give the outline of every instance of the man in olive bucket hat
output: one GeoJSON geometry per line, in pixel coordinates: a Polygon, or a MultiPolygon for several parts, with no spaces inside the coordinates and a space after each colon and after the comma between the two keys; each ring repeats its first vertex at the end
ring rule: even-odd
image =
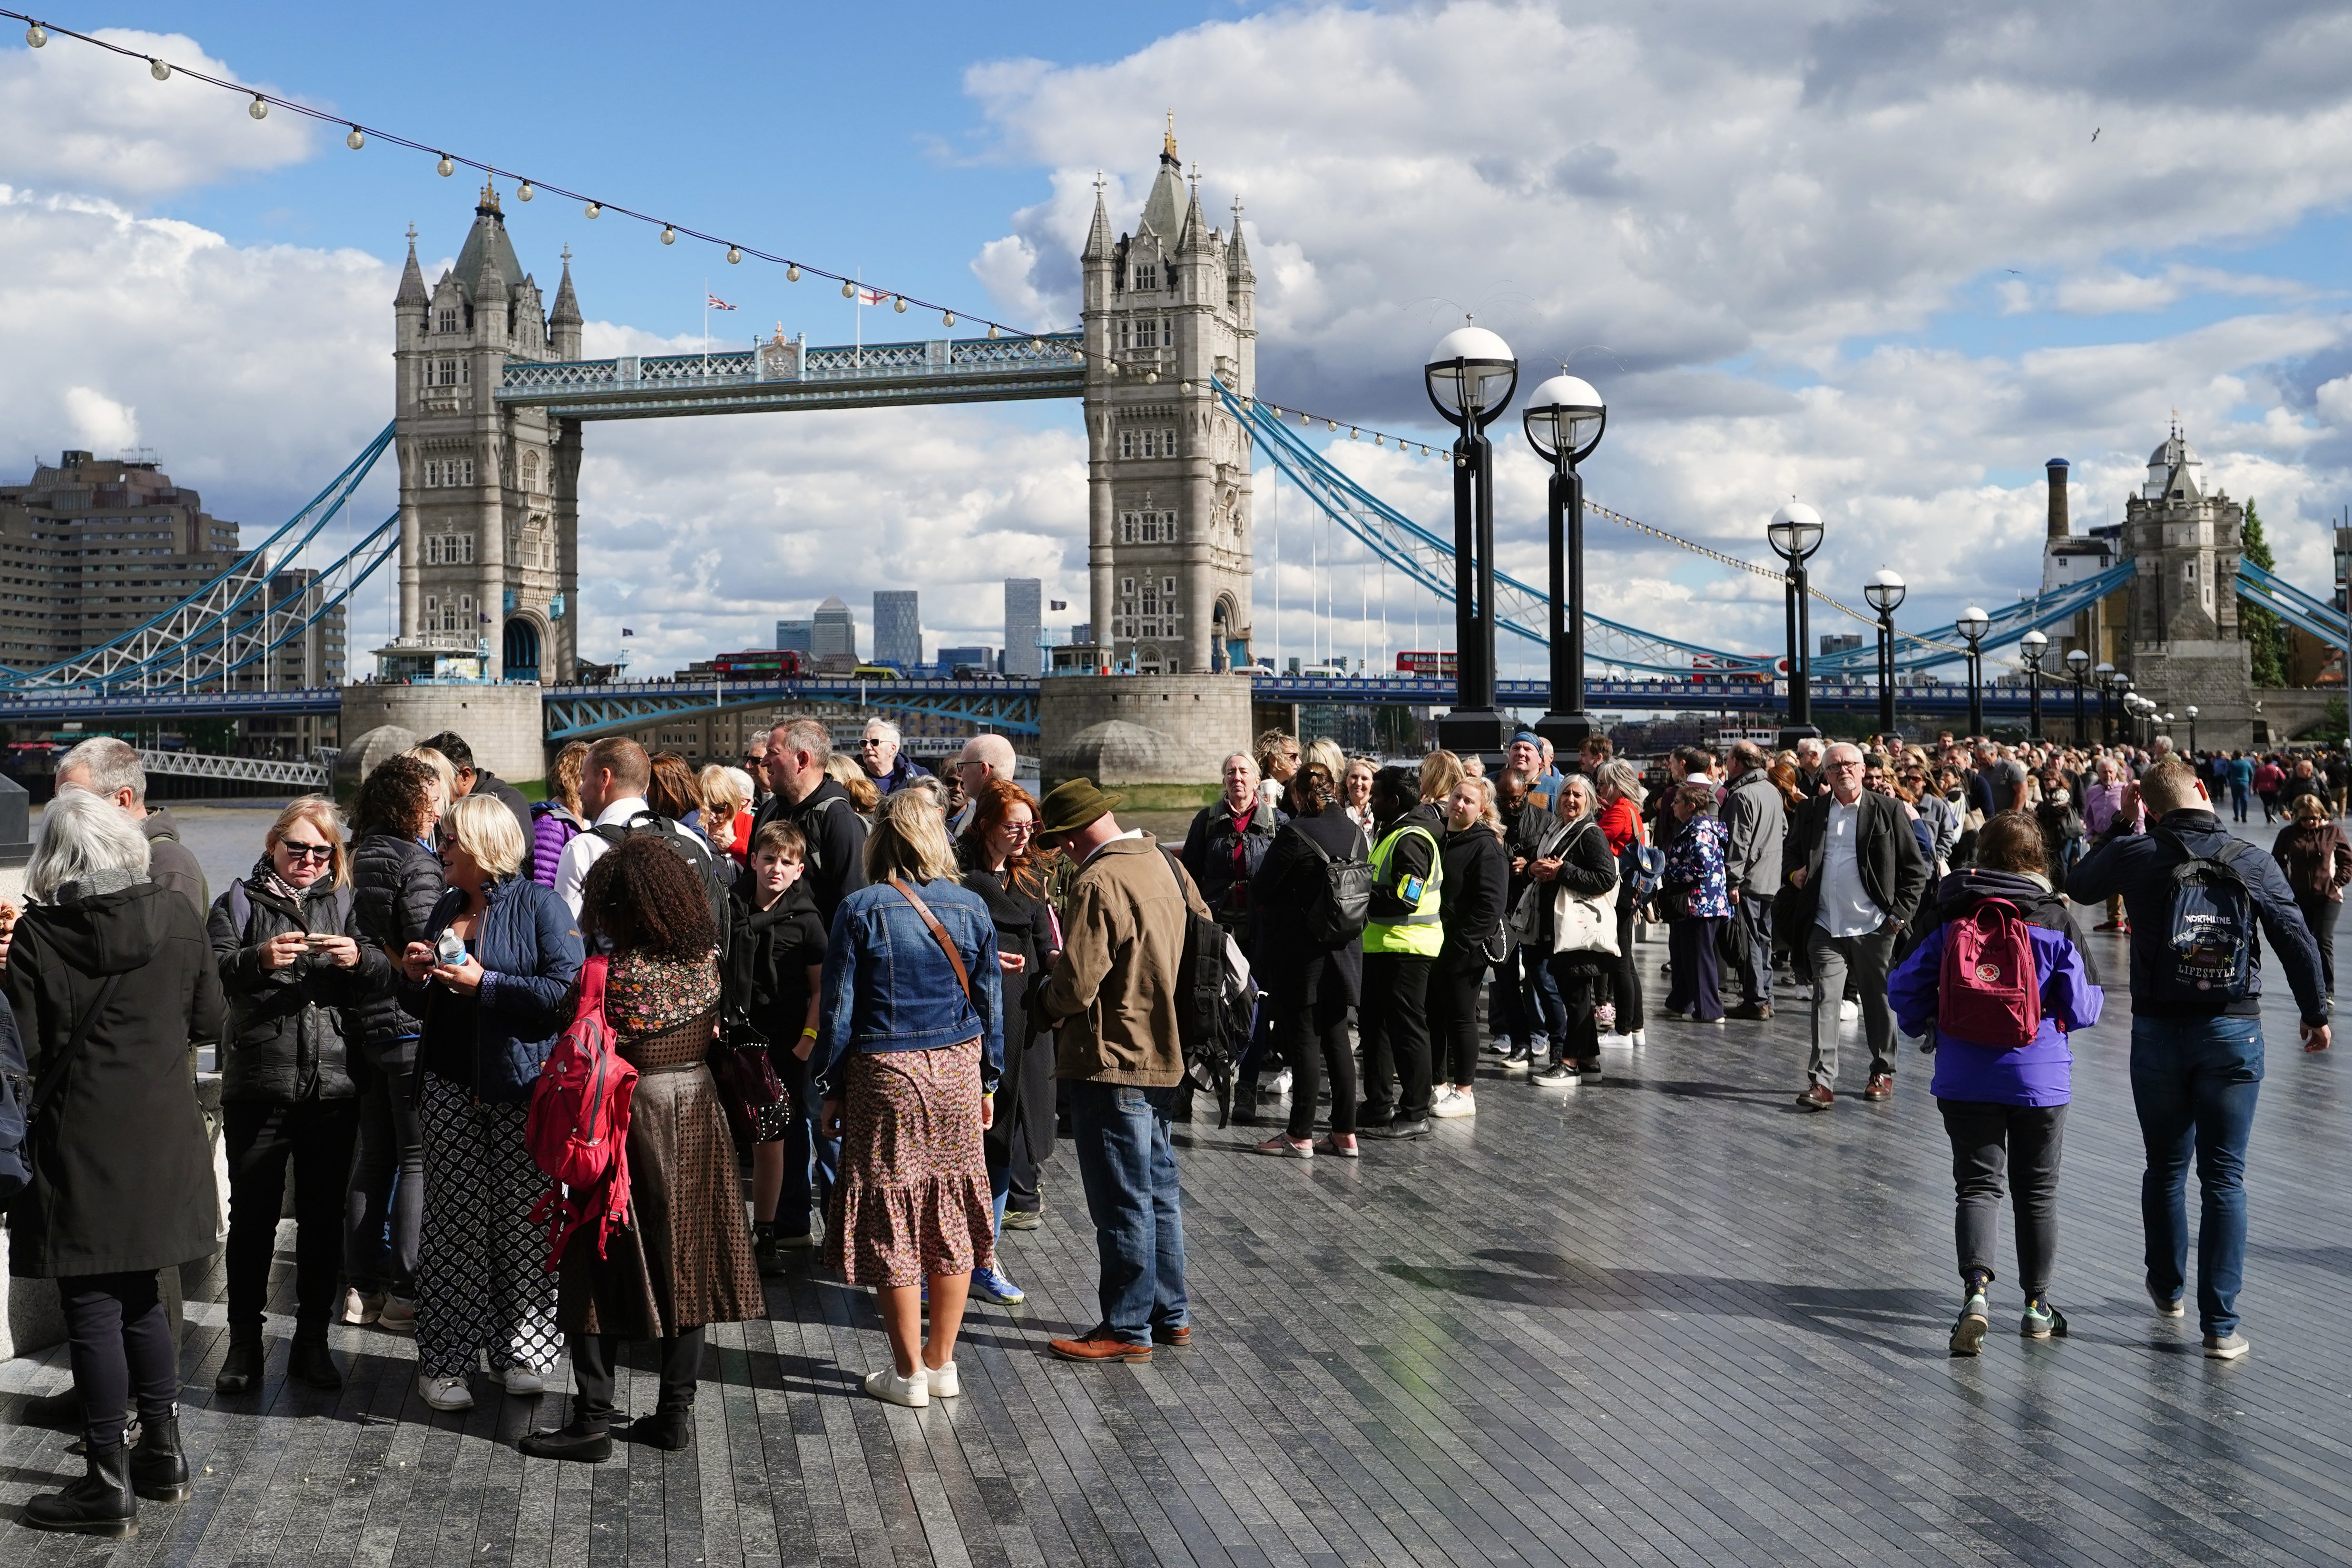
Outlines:
{"type": "Polygon", "coordinates": [[[1076,868],[1067,890],[1062,956],[1036,1004],[1056,1036],[1056,1077],[1069,1082],[1067,1098],[1083,1188],[1097,1235],[1101,1321],[1082,1336],[1051,1342],[1055,1355],[1080,1362],[1149,1361],[1157,1345],[1183,1346],[1191,1340],[1179,1184],[1170,1135],[1171,1106],[1183,1074],[1176,994],[1188,910],[1206,920],[1210,912],[1188,874],[1147,832],[1121,828],[1111,813],[1121,799],[1080,778],[1054,788],[1042,802],[1039,846],[1062,847],[1076,868]]]}

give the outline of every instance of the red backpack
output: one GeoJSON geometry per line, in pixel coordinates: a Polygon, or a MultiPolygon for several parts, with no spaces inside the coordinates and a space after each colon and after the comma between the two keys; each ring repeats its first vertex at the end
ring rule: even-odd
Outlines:
{"type": "Polygon", "coordinates": [[[2037,968],[2029,925],[2014,905],[2000,900],[1985,900],[1965,917],[1948,922],[1939,975],[1937,1033],[1990,1047],[2013,1050],[2035,1039],[2042,1018],[2037,968]]]}
{"type": "Polygon", "coordinates": [[[554,1183],[530,1212],[532,1221],[549,1224],[548,1270],[555,1269],[572,1235],[593,1220],[598,1257],[603,1257],[610,1229],[626,1221],[630,1192],[625,1144],[638,1071],[617,1054],[603,1011],[609,959],[596,955],[583,967],[575,1016],[555,1043],[534,1085],[526,1123],[526,1143],[536,1163],[554,1183]]]}

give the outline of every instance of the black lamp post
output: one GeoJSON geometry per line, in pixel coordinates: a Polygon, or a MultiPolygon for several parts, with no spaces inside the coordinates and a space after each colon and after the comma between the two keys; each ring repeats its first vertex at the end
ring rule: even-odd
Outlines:
{"type": "Polygon", "coordinates": [[[2118,738],[2126,744],[2137,744],[2133,728],[2133,710],[2135,706],[2131,694],[2132,681],[2128,676],[2118,671],[2114,679],[2114,689],[2116,694],[2118,738]]]}
{"type": "Polygon", "coordinates": [[[1789,564],[1785,578],[1789,678],[1788,720],[1777,735],[1777,749],[1792,749],[1800,740],[1819,738],[1820,731],[1810,723],[1810,705],[1808,643],[1810,639],[1809,580],[1805,562],[1821,545],[1824,526],[1816,509],[1795,500],[1778,509],[1767,531],[1771,548],[1789,564]]]}
{"type": "Polygon", "coordinates": [[[2040,687],[2042,661],[2047,651],[2048,640],[2047,636],[2036,628],[2029,631],[2021,638],[2021,654],[2027,666],[2029,687],[2029,740],[2037,743],[2042,740],[2042,695],[2040,687]]]}
{"type": "Polygon", "coordinates": [[[2196,705],[2191,704],[2185,707],[2184,711],[2189,721],[2190,733],[2189,751],[2193,756],[2198,751],[2197,730],[2197,721],[2200,710],[2196,705]]]}
{"type": "Polygon", "coordinates": [[[2100,712],[2103,746],[2115,742],[2114,721],[2111,707],[2119,673],[2111,663],[2099,662],[2094,671],[2100,689],[2100,712]]]}
{"type": "Polygon", "coordinates": [[[1903,602],[1907,591],[1904,578],[1884,566],[1864,586],[1864,598],[1878,616],[1879,726],[1882,735],[1892,736],[1895,731],[1895,647],[1894,612],[1903,602]]]}
{"type": "Polygon", "coordinates": [[[1982,688],[1981,641],[1990,630],[1990,617],[1982,608],[1971,605],[1965,608],[1958,621],[1956,628],[1969,646],[1966,663],[1969,694],[1969,732],[1971,739],[1985,735],[1982,688]]]}
{"type": "Polygon", "coordinates": [[[1442,338],[1425,366],[1426,391],[1435,409],[1460,431],[1453,449],[1454,473],[1457,691],[1454,707],[1438,724],[1439,745],[1462,756],[1500,755],[1508,730],[1496,705],[1495,533],[1491,477],[1492,449],[1484,429],[1505,411],[1516,389],[1517,364],[1507,343],[1491,331],[1466,325],[1442,338]]]}
{"type": "Polygon", "coordinates": [[[1582,483],[1577,466],[1595,450],[1606,426],[1606,407],[1597,392],[1584,379],[1563,374],[1538,385],[1522,416],[1529,444],[1553,468],[1549,492],[1550,625],[1549,708],[1536,728],[1538,736],[1551,742],[1557,756],[1570,757],[1580,749],[1592,729],[1585,710],[1583,637],[1582,483]]]}
{"type": "Polygon", "coordinates": [[[2078,747],[2087,745],[2087,737],[2084,681],[2091,661],[2089,652],[2077,647],[2067,653],[2064,660],[2074,685],[2074,741],[2078,747]]]}

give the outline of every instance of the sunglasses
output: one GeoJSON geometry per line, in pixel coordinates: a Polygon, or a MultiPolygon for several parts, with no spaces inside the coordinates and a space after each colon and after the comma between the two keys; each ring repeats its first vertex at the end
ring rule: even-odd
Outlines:
{"type": "Polygon", "coordinates": [[[281,847],[293,860],[314,859],[322,862],[330,861],[334,854],[333,847],[323,844],[310,844],[281,839],[281,847]]]}
{"type": "Polygon", "coordinates": [[[878,738],[865,738],[859,742],[860,749],[876,748],[885,745],[887,742],[878,738]]]}
{"type": "Polygon", "coordinates": [[[999,826],[1009,835],[1019,837],[1025,837],[1033,836],[1040,829],[1035,822],[1008,822],[999,823],[999,826]]]}

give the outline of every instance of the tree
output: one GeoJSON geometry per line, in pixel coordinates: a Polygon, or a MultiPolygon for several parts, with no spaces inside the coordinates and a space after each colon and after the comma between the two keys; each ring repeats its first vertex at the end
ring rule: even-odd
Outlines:
{"type": "MultiPolygon", "coordinates": [[[[2257,688],[2284,688],[2286,684],[2288,631],[2273,613],[2254,604],[2241,593],[2239,599],[2241,638],[2252,645],[2252,679],[2257,688]]],[[[2274,559],[2267,543],[2255,503],[2251,498],[2245,507],[2241,552],[2244,558],[2267,571],[2274,569],[2274,559]]]]}

